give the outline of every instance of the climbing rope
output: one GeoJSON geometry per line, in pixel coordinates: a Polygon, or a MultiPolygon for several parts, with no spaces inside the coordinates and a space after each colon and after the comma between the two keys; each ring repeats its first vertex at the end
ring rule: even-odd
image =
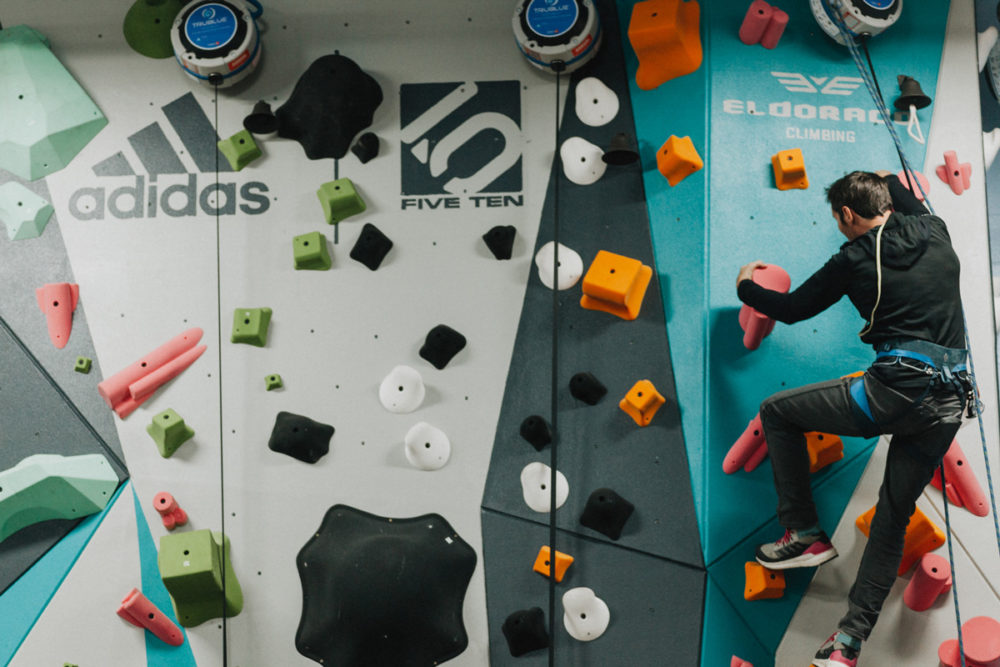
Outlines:
{"type": "MultiPolygon", "coordinates": [[[[930,212],[935,215],[934,208],[918,179],[913,175],[914,171],[905,158],[900,140],[895,130],[892,118],[886,106],[880,90],[867,46],[867,36],[863,36],[861,42],[868,65],[868,71],[862,62],[860,52],[853,36],[848,30],[842,19],[829,5],[829,0],[823,0],[824,9],[837,27],[843,39],[892,139],[911,190],[919,190],[930,212]]],[[[982,404],[975,374],[967,323],[962,315],[965,328],[965,341],[968,352],[968,370],[973,389],[973,399],[976,403],[976,411],[983,452],[997,544],[1000,551],[1000,521],[997,514],[997,508],[982,413],[982,404]]],[[[946,528],[949,538],[947,542],[952,578],[953,598],[958,632],[959,654],[962,666],[966,665],[953,550],[952,545],[948,498],[945,492],[946,486],[944,464],[940,467],[946,528]]]]}

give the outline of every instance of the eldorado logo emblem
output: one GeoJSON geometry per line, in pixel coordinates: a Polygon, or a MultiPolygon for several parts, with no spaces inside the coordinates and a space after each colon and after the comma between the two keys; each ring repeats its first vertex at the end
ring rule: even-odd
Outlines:
{"type": "Polygon", "coordinates": [[[199,191],[198,174],[189,172],[164,133],[159,123],[152,123],[127,138],[149,176],[148,188],[145,176],[137,173],[121,150],[93,166],[94,174],[99,177],[133,177],[132,183],[115,188],[108,194],[105,187],[82,187],[72,194],[69,201],[69,213],[79,220],[101,220],[108,216],[120,219],[131,219],[157,216],[160,212],[171,217],[197,216],[200,210],[205,216],[234,215],[238,210],[247,215],[257,215],[269,210],[268,185],[258,181],[249,181],[238,187],[234,182],[214,182],[215,172],[231,172],[228,162],[217,150],[218,137],[208,118],[190,92],[163,107],[164,113],[199,172],[211,174],[213,181],[199,191]],[[159,176],[186,175],[185,181],[170,179],[158,180],[159,176]]]}
{"type": "Polygon", "coordinates": [[[844,76],[825,77],[805,76],[799,73],[792,73],[771,71],[771,74],[790,92],[817,93],[829,95],[851,95],[863,82],[863,78],[844,76]]]}
{"type": "Polygon", "coordinates": [[[522,183],[522,147],[520,99],[520,83],[516,81],[437,83],[405,84],[400,87],[401,163],[402,208],[458,208],[466,202],[472,206],[523,206],[522,183]]]}

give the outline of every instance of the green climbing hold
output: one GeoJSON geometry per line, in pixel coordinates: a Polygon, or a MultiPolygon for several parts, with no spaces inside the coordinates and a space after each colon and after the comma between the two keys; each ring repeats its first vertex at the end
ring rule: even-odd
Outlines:
{"type": "Polygon", "coordinates": [[[16,181],[10,181],[0,186],[0,219],[6,227],[9,240],[19,240],[39,237],[43,232],[53,212],[53,206],[46,200],[16,181]]]}
{"type": "Polygon", "coordinates": [[[78,519],[101,511],[107,505],[119,483],[118,476],[103,455],[97,454],[66,456],[50,454],[38,454],[27,457],[11,468],[0,473],[0,542],[25,527],[51,519],[78,519]]]}
{"type": "Polygon", "coordinates": [[[85,374],[89,374],[91,370],[92,366],[92,359],[86,357],[80,356],[75,360],[74,370],[79,373],[85,374]]]}
{"type": "Polygon", "coordinates": [[[194,435],[194,430],[185,424],[184,419],[173,410],[169,408],[154,416],[151,424],[147,425],[146,430],[155,442],[162,457],[169,458],[175,453],[177,449],[194,435]]]}
{"type": "Polygon", "coordinates": [[[0,71],[3,77],[3,86],[0,92],[0,168],[10,171],[25,180],[34,180],[62,169],[107,124],[107,120],[88,95],[50,50],[47,39],[38,31],[25,25],[19,25],[0,30],[0,71]]]}
{"type": "Polygon", "coordinates": [[[147,57],[161,59],[173,57],[174,51],[170,37],[170,30],[175,18],[185,4],[180,0],[136,0],[126,14],[123,24],[123,33],[127,43],[133,50],[147,57]]]}
{"type": "Polygon", "coordinates": [[[272,312],[271,308],[235,308],[231,343],[244,343],[261,347],[266,346],[269,325],[272,312]]]}
{"type": "Polygon", "coordinates": [[[317,195],[321,203],[326,221],[331,224],[338,222],[366,210],[366,205],[356,190],[350,179],[346,178],[341,178],[336,180],[322,184],[317,191],[317,195]]]}
{"type": "Polygon", "coordinates": [[[224,616],[228,618],[239,614],[243,606],[242,590],[230,560],[230,539],[217,532],[203,529],[189,532],[168,534],[161,537],[158,558],[158,566],[162,580],[171,596],[180,624],[185,627],[194,627],[208,620],[224,616]]]}
{"type": "Polygon", "coordinates": [[[270,374],[265,379],[266,390],[269,391],[283,387],[283,382],[281,376],[277,374],[270,374]]]}
{"type": "Polygon", "coordinates": [[[225,157],[234,171],[239,171],[251,162],[262,156],[262,152],[254,140],[250,132],[243,129],[227,139],[220,140],[217,145],[219,149],[225,157]]]}
{"type": "Polygon", "coordinates": [[[319,232],[312,232],[294,237],[293,244],[294,265],[296,270],[329,270],[332,264],[328,250],[325,236],[319,232]]]}

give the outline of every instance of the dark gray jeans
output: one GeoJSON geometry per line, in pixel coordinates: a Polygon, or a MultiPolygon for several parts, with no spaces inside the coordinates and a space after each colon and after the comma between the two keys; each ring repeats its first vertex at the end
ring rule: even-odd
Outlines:
{"type": "MultiPolygon", "coordinates": [[[[840,630],[858,639],[867,639],[896,577],[903,551],[905,531],[917,499],[931,479],[961,424],[963,405],[960,397],[947,388],[936,389],[914,404],[928,386],[929,375],[921,363],[893,357],[892,361],[877,361],[864,373],[865,388],[878,433],[892,435],[875,514],[857,575],[848,597],[848,613],[840,620],[840,630]]],[[[865,433],[853,412],[849,387],[854,378],[840,378],[777,393],[762,402],[760,413],[771,460],[778,497],[778,523],[791,530],[817,526],[818,518],[811,494],[809,463],[804,432],[815,431],[847,436],[872,436],[871,431],[865,433]]]]}

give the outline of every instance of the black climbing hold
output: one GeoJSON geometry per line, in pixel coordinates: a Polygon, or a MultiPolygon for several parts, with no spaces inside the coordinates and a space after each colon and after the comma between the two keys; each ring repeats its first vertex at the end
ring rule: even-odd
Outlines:
{"type": "Polygon", "coordinates": [[[606,387],[592,374],[588,372],[579,372],[572,376],[569,384],[571,394],[576,398],[590,405],[596,405],[607,392],[606,387]]]}
{"type": "Polygon", "coordinates": [[[492,228],[485,234],[482,237],[487,246],[493,254],[499,260],[505,260],[510,259],[512,255],[513,245],[516,234],[516,227],[509,225],[504,226],[499,225],[492,228]]]}
{"type": "Polygon", "coordinates": [[[551,428],[547,421],[542,417],[538,415],[533,415],[526,418],[521,424],[520,429],[520,433],[522,437],[535,447],[536,450],[540,451],[547,445],[551,443],[553,438],[551,428]]]}
{"type": "Polygon", "coordinates": [[[309,159],[344,158],[354,137],[371,124],[374,113],[384,97],[378,83],[349,58],[337,54],[323,56],[314,61],[298,80],[290,97],[276,112],[279,136],[299,141],[309,159]]]}
{"type": "Polygon", "coordinates": [[[634,510],[634,505],[620,496],[614,491],[608,488],[599,488],[590,495],[580,519],[580,524],[599,532],[614,540],[618,540],[625,524],[634,510]]]}
{"type": "Polygon", "coordinates": [[[622,166],[630,164],[638,160],[640,156],[632,147],[632,141],[629,136],[624,133],[618,133],[612,139],[608,149],[602,156],[602,160],[607,164],[614,166],[622,166]]]}
{"type": "Polygon", "coordinates": [[[376,227],[370,223],[365,223],[358,239],[350,252],[350,258],[360,262],[373,271],[377,270],[388,252],[393,247],[393,242],[376,227]]]}
{"type": "Polygon", "coordinates": [[[351,152],[364,164],[378,155],[379,151],[379,142],[378,138],[374,133],[366,132],[360,136],[351,148],[351,152]]]}
{"type": "Polygon", "coordinates": [[[270,105],[264,101],[258,101],[254,106],[252,112],[244,118],[243,123],[245,129],[255,135],[265,135],[276,131],[278,126],[277,118],[272,111],[270,105]]]}
{"type": "Polygon", "coordinates": [[[435,326],[427,335],[425,341],[418,354],[439,370],[444,368],[456,354],[466,346],[466,338],[459,332],[443,324],[435,326]]]}
{"type": "Polygon", "coordinates": [[[296,561],[303,591],[303,609],[295,639],[296,649],[306,657],[326,665],[436,665],[463,653],[468,644],[462,612],[464,596],[477,562],[475,551],[436,513],[410,518],[385,519],[342,504],[328,509],[320,527],[298,553],[296,561]]]}
{"type": "Polygon", "coordinates": [[[548,647],[549,639],[546,627],[544,613],[538,606],[528,609],[516,611],[508,616],[503,623],[502,631],[507,641],[510,652],[513,657],[518,657],[530,652],[548,647]]]}
{"type": "Polygon", "coordinates": [[[308,463],[314,463],[328,453],[330,441],[334,433],[335,427],[317,422],[307,417],[283,411],[278,413],[268,444],[269,449],[276,452],[285,454],[308,463]]]}

